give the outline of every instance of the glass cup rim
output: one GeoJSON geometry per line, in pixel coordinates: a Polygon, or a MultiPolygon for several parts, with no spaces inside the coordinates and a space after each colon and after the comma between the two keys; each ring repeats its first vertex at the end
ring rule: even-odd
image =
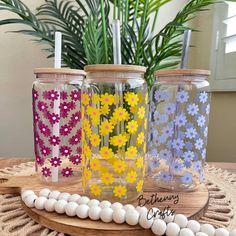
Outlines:
{"type": "Polygon", "coordinates": [[[211,71],[210,70],[194,69],[173,69],[171,70],[160,70],[155,72],[154,74],[155,76],[160,78],[161,77],[175,76],[188,76],[203,77],[207,77],[211,75],[211,71]]]}

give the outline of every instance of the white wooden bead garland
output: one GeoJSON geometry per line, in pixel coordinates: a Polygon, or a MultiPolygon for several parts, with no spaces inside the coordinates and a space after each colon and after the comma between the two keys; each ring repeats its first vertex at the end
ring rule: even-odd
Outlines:
{"type": "Polygon", "coordinates": [[[77,215],[78,218],[85,219],[89,217],[92,220],[101,220],[106,223],[113,221],[118,224],[121,224],[125,222],[130,225],[135,225],[139,224],[143,229],[151,229],[154,234],[158,236],[161,236],[165,234],[169,236],[236,236],[236,229],[230,232],[226,229],[222,228],[216,229],[210,224],[204,224],[200,225],[197,221],[193,220],[188,221],[187,217],[181,214],[165,217],[164,220],[157,216],[148,220],[147,215],[148,211],[146,207],[137,206],[135,209],[133,205],[128,204],[124,206],[118,202],[112,204],[108,201],[103,201],[101,202],[96,199],[91,200],[85,196],[81,196],[77,194],[61,193],[58,191],[51,191],[48,189],[42,189],[38,196],[31,190],[23,191],[21,195],[23,201],[27,207],[32,208],[34,207],[40,210],[45,210],[49,212],[55,211],[59,214],[65,214],[72,217],[77,215]]]}

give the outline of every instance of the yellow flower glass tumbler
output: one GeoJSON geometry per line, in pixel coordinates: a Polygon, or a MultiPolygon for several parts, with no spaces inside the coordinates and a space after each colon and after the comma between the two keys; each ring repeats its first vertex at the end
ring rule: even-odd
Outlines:
{"type": "Polygon", "coordinates": [[[135,198],[142,192],[144,172],[144,162],[146,151],[146,135],[148,111],[147,109],[148,105],[147,85],[143,78],[146,68],[141,66],[121,65],[92,65],[84,67],[88,74],[83,86],[82,97],[83,137],[83,155],[82,159],[83,165],[83,184],[86,193],[91,197],[103,200],[117,201],[126,202],[135,198]]]}

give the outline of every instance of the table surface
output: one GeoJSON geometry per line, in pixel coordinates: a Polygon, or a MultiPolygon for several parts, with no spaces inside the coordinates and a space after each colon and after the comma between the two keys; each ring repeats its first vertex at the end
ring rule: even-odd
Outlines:
{"type": "MultiPolygon", "coordinates": [[[[34,159],[32,158],[22,158],[10,157],[8,158],[0,157],[0,168],[11,167],[18,164],[30,161],[34,161],[34,159]]],[[[208,163],[216,167],[224,169],[236,174],[236,163],[232,163],[216,162],[212,162],[208,163]]],[[[40,234],[38,233],[34,233],[30,236],[37,236],[40,234]]]]}

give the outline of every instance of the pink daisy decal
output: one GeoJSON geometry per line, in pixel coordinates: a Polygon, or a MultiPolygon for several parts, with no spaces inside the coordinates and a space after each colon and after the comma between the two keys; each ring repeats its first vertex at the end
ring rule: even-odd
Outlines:
{"type": "Polygon", "coordinates": [[[61,145],[60,150],[61,155],[68,156],[70,155],[72,151],[70,147],[66,146],[62,146],[61,145]]]}
{"type": "Polygon", "coordinates": [[[80,147],[77,148],[77,153],[80,154],[82,154],[82,148],[80,147]]]}
{"type": "Polygon", "coordinates": [[[42,171],[43,176],[47,177],[51,176],[51,170],[49,168],[45,167],[44,168],[43,166],[42,171]]]}
{"type": "Polygon", "coordinates": [[[44,159],[37,155],[36,158],[36,163],[41,166],[43,166],[44,162],[44,159]]]}
{"type": "Polygon", "coordinates": [[[40,137],[36,132],[35,137],[35,144],[39,144],[40,147],[44,145],[44,143],[42,139],[40,139],[40,137]]]}
{"type": "Polygon", "coordinates": [[[69,122],[70,126],[75,127],[77,124],[81,119],[81,112],[80,111],[75,113],[71,116],[71,120],[69,122]]]}
{"type": "Polygon", "coordinates": [[[39,101],[38,104],[38,109],[43,112],[47,111],[48,107],[46,103],[39,101]]]}
{"type": "Polygon", "coordinates": [[[34,111],[33,113],[34,119],[34,121],[35,123],[39,121],[39,117],[38,113],[34,111]]]}
{"type": "Polygon", "coordinates": [[[69,139],[69,143],[72,145],[77,145],[81,140],[81,135],[76,134],[76,135],[73,136],[69,139]]]}
{"type": "Polygon", "coordinates": [[[66,102],[64,102],[60,104],[60,115],[64,118],[66,118],[68,115],[68,113],[71,109],[71,104],[66,102]]]}
{"type": "Polygon", "coordinates": [[[69,160],[75,165],[77,165],[81,163],[82,159],[81,155],[73,155],[69,157],[69,160]]]}
{"type": "Polygon", "coordinates": [[[68,136],[66,135],[70,134],[71,130],[71,127],[67,125],[62,125],[60,129],[60,134],[63,136],[68,136]]]}
{"type": "Polygon", "coordinates": [[[41,152],[43,155],[44,156],[48,156],[51,152],[50,148],[48,147],[43,146],[42,148],[41,146],[41,152]]]}
{"type": "Polygon", "coordinates": [[[76,103],[72,101],[70,102],[69,102],[71,110],[75,109],[76,107],[76,103]]]}
{"type": "Polygon", "coordinates": [[[77,90],[73,90],[70,95],[71,99],[75,101],[81,100],[81,92],[77,90]]]}
{"type": "Polygon", "coordinates": [[[53,90],[49,91],[44,91],[43,94],[43,98],[46,99],[54,101],[58,99],[59,98],[59,94],[56,90],[53,90]]]}
{"type": "Polygon", "coordinates": [[[68,177],[72,175],[73,173],[73,172],[72,168],[67,167],[63,169],[62,170],[62,174],[64,177],[68,177]]]}
{"type": "Polygon", "coordinates": [[[53,114],[48,113],[48,119],[49,121],[52,125],[58,123],[60,119],[60,116],[58,114],[52,113],[53,114]]]}
{"type": "Polygon", "coordinates": [[[62,162],[60,158],[58,157],[54,157],[50,159],[50,162],[52,166],[56,167],[60,166],[62,162]]]}
{"type": "Polygon", "coordinates": [[[59,145],[60,141],[59,137],[54,135],[49,138],[49,143],[54,146],[59,145]]]}
{"type": "Polygon", "coordinates": [[[38,124],[38,126],[40,130],[40,131],[43,135],[47,137],[50,136],[51,132],[47,125],[44,124],[40,121],[38,124]]]}
{"type": "Polygon", "coordinates": [[[36,100],[38,99],[38,92],[34,89],[33,88],[32,93],[33,99],[36,100]]]}
{"type": "Polygon", "coordinates": [[[60,91],[60,96],[62,100],[66,100],[68,97],[68,96],[67,92],[63,91],[61,93],[60,91]]]}

